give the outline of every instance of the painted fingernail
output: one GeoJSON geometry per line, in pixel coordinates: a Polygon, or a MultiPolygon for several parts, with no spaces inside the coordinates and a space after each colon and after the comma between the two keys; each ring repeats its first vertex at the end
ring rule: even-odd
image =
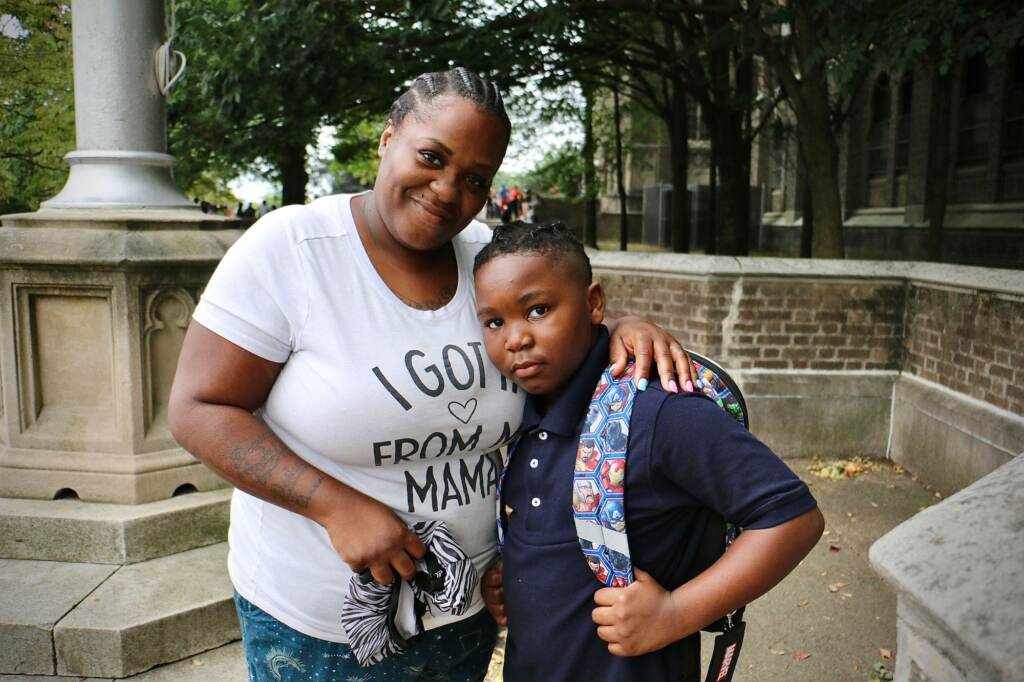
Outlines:
{"type": "Polygon", "coordinates": [[[648,386],[648,378],[641,378],[637,383],[637,387],[638,391],[645,391],[648,386]]]}
{"type": "Polygon", "coordinates": [[[684,386],[685,391],[689,392],[693,392],[694,390],[694,386],[691,380],[688,379],[685,383],[684,386]]]}
{"type": "Polygon", "coordinates": [[[676,393],[679,391],[677,383],[673,378],[668,381],[668,387],[671,393],[676,393]]]}

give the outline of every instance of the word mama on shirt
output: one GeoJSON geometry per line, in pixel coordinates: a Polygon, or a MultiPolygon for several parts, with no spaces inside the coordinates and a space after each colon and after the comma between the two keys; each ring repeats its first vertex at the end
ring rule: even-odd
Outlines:
{"type": "MultiPolygon", "coordinates": [[[[488,447],[488,452],[475,458],[452,458],[426,467],[419,478],[411,471],[404,472],[407,489],[407,507],[409,512],[415,512],[418,505],[425,508],[428,504],[433,512],[446,509],[451,505],[464,506],[477,497],[486,498],[495,492],[502,465],[502,458],[499,450],[517,437],[509,422],[505,422],[500,435],[488,447]]],[[[479,424],[467,438],[459,429],[453,429],[451,438],[440,432],[434,432],[421,442],[411,438],[400,438],[393,441],[380,441],[373,444],[375,466],[396,464],[413,459],[449,457],[457,452],[477,450],[484,427],[479,424]]]]}
{"type": "Polygon", "coordinates": [[[449,460],[440,465],[427,467],[423,480],[418,480],[409,471],[405,472],[407,491],[407,510],[411,513],[417,511],[417,504],[426,507],[428,503],[432,511],[444,510],[451,506],[463,506],[468,504],[475,498],[483,499],[495,494],[502,466],[502,456],[497,450],[478,456],[474,464],[468,459],[449,460]]]}

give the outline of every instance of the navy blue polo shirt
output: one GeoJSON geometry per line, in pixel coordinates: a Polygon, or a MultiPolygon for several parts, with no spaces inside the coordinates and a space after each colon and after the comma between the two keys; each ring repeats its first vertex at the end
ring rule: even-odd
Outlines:
{"type": "MultiPolygon", "coordinates": [[[[681,643],[639,657],[618,657],[609,653],[592,620],[593,595],[601,586],[586,563],[578,543],[571,505],[571,490],[579,431],[599,376],[608,363],[610,337],[602,325],[598,340],[563,392],[544,412],[537,398],[527,396],[520,439],[514,448],[503,487],[504,571],[505,606],[509,625],[503,676],[508,681],[604,680],[649,682],[680,679],[683,673],[681,643]]],[[[706,396],[686,393],[666,395],[656,384],[637,396],[631,421],[626,472],[625,504],[633,565],[648,572],[667,590],[680,586],[702,538],[701,507],[709,507],[742,528],[765,528],[779,525],[817,506],[805,484],[772,452],[706,396]]]]}

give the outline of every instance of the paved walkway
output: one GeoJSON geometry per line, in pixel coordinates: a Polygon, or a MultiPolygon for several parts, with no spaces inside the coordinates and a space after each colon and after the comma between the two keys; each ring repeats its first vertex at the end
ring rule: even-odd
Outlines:
{"type": "MultiPolygon", "coordinates": [[[[878,577],[868,563],[867,550],[875,540],[922,508],[938,501],[934,494],[906,473],[886,461],[874,461],[854,477],[836,480],[819,478],[808,470],[815,465],[811,460],[795,459],[786,461],[808,483],[826,518],[826,534],[799,567],[772,591],[746,609],[747,633],[734,682],[791,681],[868,682],[877,663],[892,671],[895,662],[885,657],[896,653],[896,593],[878,577]]],[[[499,682],[503,640],[496,653],[487,682],[499,682]]],[[[712,647],[710,635],[704,635],[703,647],[705,671],[712,647]]]]}

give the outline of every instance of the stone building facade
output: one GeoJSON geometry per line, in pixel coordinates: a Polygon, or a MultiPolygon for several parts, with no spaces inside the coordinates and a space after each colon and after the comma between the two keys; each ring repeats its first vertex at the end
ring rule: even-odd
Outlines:
{"type": "MultiPolygon", "coordinates": [[[[950,119],[948,194],[943,261],[1014,268],[1024,267],[1024,47],[1017,47],[989,63],[979,54],[961,60],[953,65],[950,119]]],[[[870,75],[854,102],[840,138],[840,190],[843,198],[846,254],[848,258],[922,260],[927,254],[926,192],[934,70],[892,73],[879,69],[870,75]]],[[[792,124],[782,107],[775,119],[763,126],[753,146],[751,162],[752,210],[751,250],[767,255],[798,256],[804,201],[804,176],[792,124]]],[[[653,206],[644,193],[670,183],[667,133],[657,121],[648,121],[633,127],[624,165],[632,237],[649,241],[640,227],[653,206]]],[[[693,202],[694,248],[701,249],[701,230],[707,230],[710,145],[698,106],[691,113],[690,167],[689,182],[693,202]]],[[[618,224],[618,200],[612,164],[606,159],[601,209],[604,232],[614,231],[618,224]]]]}
{"type": "MultiPolygon", "coordinates": [[[[980,54],[956,62],[952,74],[952,97],[948,103],[950,119],[948,193],[943,260],[1001,267],[1024,267],[1024,47],[1017,47],[990,63],[980,54]]],[[[872,73],[855,101],[840,141],[840,171],[847,257],[921,260],[926,257],[927,228],[925,202],[932,119],[931,107],[934,72],[929,69],[894,74],[880,69],[872,73]]],[[[766,187],[765,213],[760,232],[760,247],[767,252],[780,255],[797,255],[803,200],[803,170],[799,167],[796,141],[782,122],[775,122],[758,141],[762,162],[755,165],[752,182],[766,187]]]]}

